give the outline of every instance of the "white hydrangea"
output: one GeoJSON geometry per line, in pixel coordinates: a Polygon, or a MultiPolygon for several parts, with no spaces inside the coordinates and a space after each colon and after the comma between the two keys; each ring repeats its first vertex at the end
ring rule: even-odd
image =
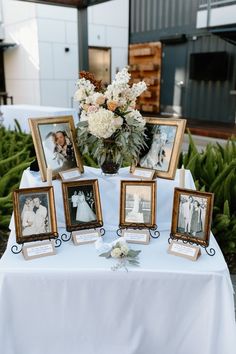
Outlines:
{"type": "Polygon", "coordinates": [[[96,112],[90,113],[88,115],[88,128],[90,133],[95,136],[99,138],[108,138],[122,125],[117,125],[116,122],[116,118],[113,112],[110,111],[103,108],[98,108],[100,109],[96,112]]]}
{"type": "Polygon", "coordinates": [[[121,248],[117,248],[119,247],[115,248],[111,251],[111,257],[114,258],[120,258],[122,253],[121,248]]]}
{"type": "Polygon", "coordinates": [[[131,122],[129,123],[129,120],[135,120],[136,123],[140,126],[144,127],[146,123],[145,119],[142,116],[138,110],[133,110],[130,112],[125,116],[126,118],[127,123],[130,124],[131,124],[131,122]]]}

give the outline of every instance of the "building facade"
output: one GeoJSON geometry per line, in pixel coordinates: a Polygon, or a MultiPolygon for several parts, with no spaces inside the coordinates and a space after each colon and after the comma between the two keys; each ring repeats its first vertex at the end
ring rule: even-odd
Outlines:
{"type": "MultiPolygon", "coordinates": [[[[130,43],[140,43],[161,41],[162,45],[161,93],[160,100],[162,113],[175,113],[192,120],[197,120],[235,123],[236,99],[236,48],[233,33],[236,27],[236,1],[216,0],[130,0],[130,43]],[[227,56],[226,76],[224,80],[210,79],[192,79],[190,74],[191,64],[191,55],[201,53],[216,53],[216,61],[218,52],[225,52],[227,56]]],[[[220,63],[218,70],[222,69],[220,63]]]]}
{"type": "MultiPolygon", "coordinates": [[[[13,96],[14,104],[27,104],[64,107],[72,107],[76,81],[79,72],[78,11],[74,8],[40,4],[11,0],[0,0],[2,4],[1,20],[4,25],[0,27],[4,30],[2,37],[6,43],[15,43],[15,46],[4,51],[5,88],[9,96],[13,96]]],[[[129,5],[126,0],[114,0],[94,6],[88,7],[88,30],[89,46],[97,48],[108,48],[110,53],[110,78],[114,77],[115,72],[127,64],[128,58],[128,35],[129,5]]]]}

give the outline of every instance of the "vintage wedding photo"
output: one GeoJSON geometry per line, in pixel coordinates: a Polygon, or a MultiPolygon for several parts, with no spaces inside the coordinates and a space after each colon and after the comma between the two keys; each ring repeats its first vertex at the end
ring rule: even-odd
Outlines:
{"type": "Polygon", "coordinates": [[[45,187],[41,188],[19,189],[14,192],[14,213],[16,224],[17,242],[19,243],[50,238],[56,236],[53,234],[57,232],[56,227],[54,203],[52,187],[45,187]]]}
{"type": "Polygon", "coordinates": [[[189,237],[196,240],[200,243],[205,244],[209,242],[209,236],[210,232],[213,197],[214,196],[210,193],[192,191],[186,192],[187,190],[175,189],[174,202],[174,209],[173,214],[174,220],[172,220],[176,234],[183,237],[189,237]]]}
{"type": "Polygon", "coordinates": [[[98,181],[96,180],[84,180],[82,181],[66,182],[62,183],[64,206],[66,223],[67,231],[72,231],[86,228],[90,228],[99,227],[103,225],[101,208],[100,201],[98,181]]]}
{"type": "Polygon", "coordinates": [[[58,176],[58,173],[67,170],[78,167],[82,168],[80,157],[74,141],[74,128],[73,117],[61,117],[57,118],[52,118],[30,119],[30,124],[39,166],[44,180],[46,177],[46,169],[49,165],[52,170],[53,177],[58,176]]]}
{"type": "Polygon", "coordinates": [[[120,216],[120,226],[131,226],[140,225],[153,226],[155,223],[155,206],[156,186],[155,181],[145,181],[147,182],[139,181],[121,181],[121,193],[120,216]]]}
{"type": "Polygon", "coordinates": [[[147,168],[155,170],[157,175],[160,177],[169,178],[173,178],[176,170],[180,149],[182,142],[186,121],[179,119],[169,119],[157,118],[153,119],[151,118],[147,118],[147,128],[146,132],[147,138],[147,147],[142,151],[140,155],[139,166],[143,168],[147,168]]]}

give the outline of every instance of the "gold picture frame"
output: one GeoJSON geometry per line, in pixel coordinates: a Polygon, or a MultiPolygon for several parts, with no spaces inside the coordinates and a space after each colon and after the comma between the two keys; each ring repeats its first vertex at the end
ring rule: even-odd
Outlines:
{"type": "Polygon", "coordinates": [[[210,232],[212,217],[214,194],[207,192],[201,192],[193,190],[187,189],[175,188],[174,193],[173,205],[172,218],[171,233],[173,238],[191,241],[196,243],[207,247],[209,244],[210,232]]]}
{"type": "Polygon", "coordinates": [[[77,145],[75,144],[76,140],[74,121],[72,116],[62,116],[60,117],[36,118],[29,118],[29,123],[31,131],[37,159],[41,175],[42,181],[46,181],[47,175],[47,167],[52,168],[52,178],[54,179],[59,177],[59,172],[78,167],[82,174],[84,170],[80,154],[77,145]]]}
{"type": "Polygon", "coordinates": [[[123,227],[154,227],[156,223],[156,181],[147,181],[124,180],[121,181],[120,198],[120,226],[123,227]]]}
{"type": "MultiPolygon", "coordinates": [[[[137,166],[139,168],[151,169],[155,170],[155,177],[170,179],[174,179],[177,167],[180,152],[186,125],[186,119],[166,118],[152,118],[146,117],[146,123],[147,147],[141,152],[137,166]]],[[[132,165],[131,171],[135,168],[132,165]]]]}
{"type": "Polygon", "coordinates": [[[93,228],[102,227],[103,222],[98,180],[96,179],[92,179],[88,180],[82,180],[66,182],[63,182],[62,185],[64,208],[66,224],[66,230],[70,232],[78,230],[88,229],[93,228]]]}
{"type": "Polygon", "coordinates": [[[54,196],[53,186],[44,186],[46,187],[28,188],[18,189],[13,192],[13,205],[15,225],[16,235],[16,242],[20,244],[27,242],[50,239],[58,237],[54,196]]]}

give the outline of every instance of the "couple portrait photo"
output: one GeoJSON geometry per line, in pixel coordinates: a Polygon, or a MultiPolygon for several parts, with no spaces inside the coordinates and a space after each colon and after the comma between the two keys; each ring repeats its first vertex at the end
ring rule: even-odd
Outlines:
{"type": "Polygon", "coordinates": [[[93,194],[92,187],[88,186],[81,189],[78,189],[74,190],[73,194],[71,197],[71,213],[72,223],[76,223],[91,222],[96,220],[95,208],[95,204],[93,194]]]}
{"type": "Polygon", "coordinates": [[[205,223],[207,203],[207,199],[205,198],[196,197],[191,195],[180,195],[179,214],[177,231],[181,233],[185,233],[198,238],[203,238],[205,234],[205,223]]]}
{"type": "Polygon", "coordinates": [[[48,205],[47,194],[36,194],[34,195],[20,196],[21,221],[22,231],[22,236],[28,236],[37,234],[41,234],[50,232],[50,225],[48,215],[48,205]]]}
{"type": "Polygon", "coordinates": [[[66,225],[67,231],[73,231],[91,227],[92,228],[100,227],[103,223],[102,218],[102,213],[101,208],[99,191],[98,180],[94,180],[86,180],[66,182],[62,183],[63,196],[66,225]]]}
{"type": "Polygon", "coordinates": [[[47,164],[51,167],[54,172],[58,172],[73,168],[77,166],[75,158],[74,147],[73,149],[72,139],[69,128],[68,123],[62,124],[53,124],[55,125],[48,124],[44,124],[39,126],[40,134],[42,138],[42,142],[44,150],[45,157],[47,164]]]}
{"type": "Polygon", "coordinates": [[[41,175],[42,181],[46,181],[47,177],[47,168],[52,168],[52,177],[55,178],[59,177],[59,173],[65,171],[78,167],[81,174],[83,171],[83,165],[75,140],[76,133],[75,131],[74,120],[72,116],[63,116],[59,117],[39,118],[30,118],[29,121],[30,126],[38,163],[41,175]]]}

